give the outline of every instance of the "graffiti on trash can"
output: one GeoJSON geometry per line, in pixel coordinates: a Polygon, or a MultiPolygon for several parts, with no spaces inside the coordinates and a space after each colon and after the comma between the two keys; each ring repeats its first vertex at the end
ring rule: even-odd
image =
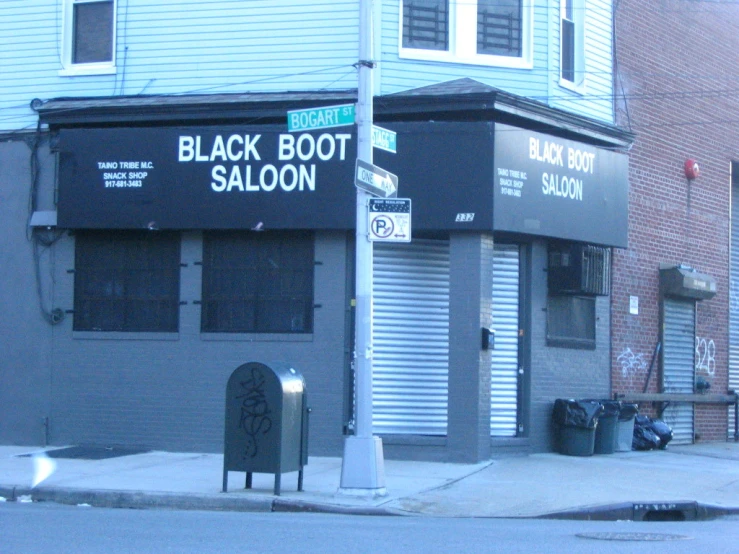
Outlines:
{"type": "Polygon", "coordinates": [[[258,435],[268,433],[272,426],[272,421],[270,417],[271,411],[267,402],[264,389],[265,385],[264,375],[258,368],[252,368],[250,378],[240,382],[243,393],[235,398],[242,399],[239,426],[246,434],[246,444],[244,457],[256,457],[258,450],[258,435]]]}

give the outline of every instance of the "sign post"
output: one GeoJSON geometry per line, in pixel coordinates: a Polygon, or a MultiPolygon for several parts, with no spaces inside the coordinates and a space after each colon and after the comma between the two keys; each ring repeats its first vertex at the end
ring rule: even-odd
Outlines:
{"type": "MultiPolygon", "coordinates": [[[[340,485],[342,493],[373,497],[386,495],[383,447],[381,438],[373,435],[373,377],[372,310],[372,277],[373,267],[372,244],[368,235],[368,193],[357,186],[356,241],[355,394],[355,434],[345,438],[340,485]]],[[[371,61],[372,49],[372,0],[359,0],[359,60],[357,66],[359,72],[357,114],[358,159],[371,165],[372,159],[373,86],[372,71],[375,64],[371,61]]]]}

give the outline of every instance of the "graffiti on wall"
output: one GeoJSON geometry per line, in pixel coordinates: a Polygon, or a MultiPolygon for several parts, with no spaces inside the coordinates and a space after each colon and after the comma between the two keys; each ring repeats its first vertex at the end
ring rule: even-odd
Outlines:
{"type": "Polygon", "coordinates": [[[647,372],[647,364],[643,353],[635,354],[631,349],[626,347],[617,358],[617,360],[621,365],[622,376],[630,385],[634,383],[636,377],[647,372]]]}
{"type": "Polygon", "coordinates": [[[716,352],[716,348],[714,340],[696,336],[695,357],[695,367],[696,375],[706,375],[714,378],[716,369],[716,362],[715,358],[716,352]]]}

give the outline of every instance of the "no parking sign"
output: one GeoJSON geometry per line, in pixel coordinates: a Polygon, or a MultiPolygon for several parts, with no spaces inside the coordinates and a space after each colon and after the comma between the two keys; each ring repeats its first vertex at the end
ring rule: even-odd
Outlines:
{"type": "Polygon", "coordinates": [[[368,206],[369,214],[369,240],[374,241],[397,242],[411,242],[411,200],[395,198],[370,198],[368,206]]]}

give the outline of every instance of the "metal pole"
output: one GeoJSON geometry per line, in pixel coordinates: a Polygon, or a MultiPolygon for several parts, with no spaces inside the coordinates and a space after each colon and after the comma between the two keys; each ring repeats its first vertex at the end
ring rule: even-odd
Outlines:
{"type": "MultiPolygon", "coordinates": [[[[345,438],[340,489],[344,493],[374,496],[386,495],[383,451],[381,439],[372,435],[372,356],[373,352],[372,337],[372,243],[369,239],[368,218],[368,194],[357,187],[356,224],[356,290],[355,347],[355,435],[345,438]]],[[[373,120],[372,27],[372,0],[359,0],[359,44],[357,122],[358,158],[370,164],[373,160],[371,137],[373,120]]]]}

